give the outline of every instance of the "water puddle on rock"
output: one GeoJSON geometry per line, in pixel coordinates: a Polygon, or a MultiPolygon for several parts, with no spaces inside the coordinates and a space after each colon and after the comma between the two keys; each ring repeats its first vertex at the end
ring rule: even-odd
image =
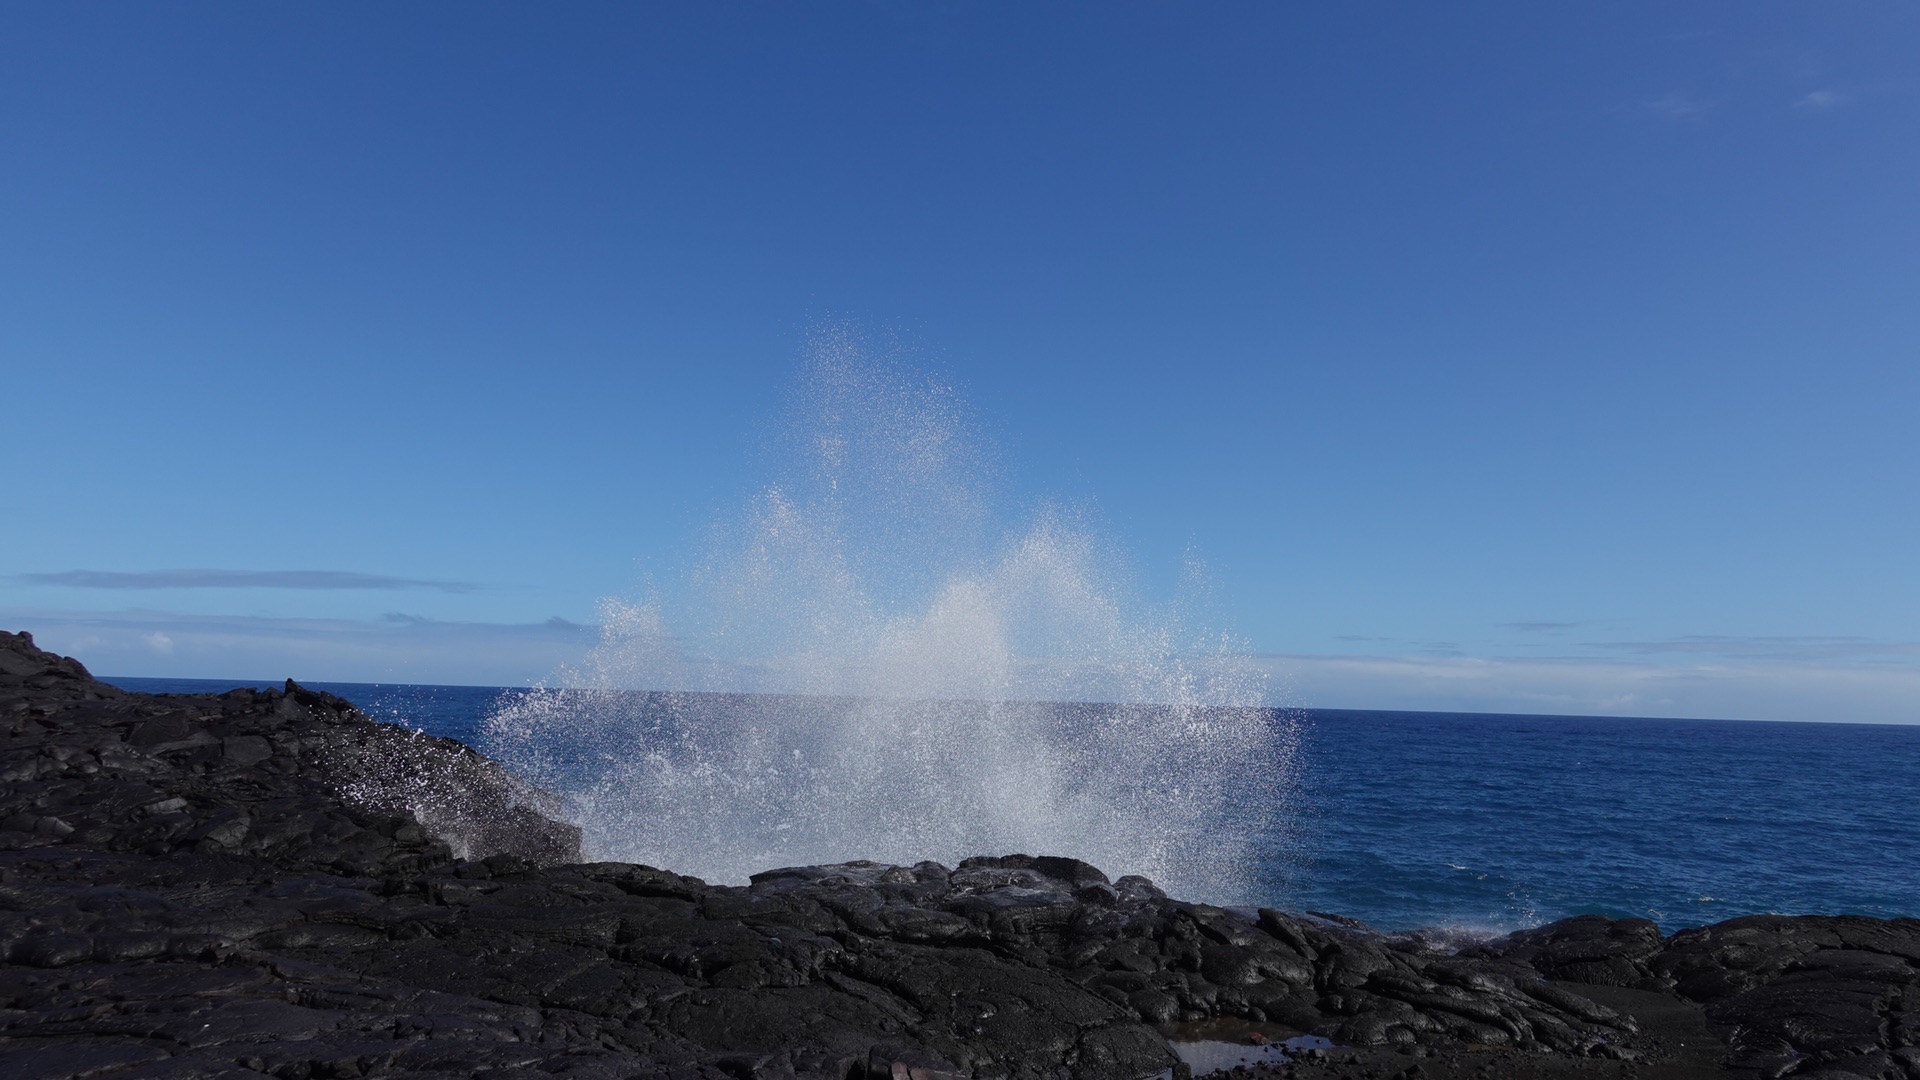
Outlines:
{"type": "MultiPolygon", "coordinates": [[[[1321,1036],[1303,1035],[1279,1025],[1224,1018],[1167,1025],[1160,1028],[1187,1071],[1195,1078],[1228,1071],[1241,1066],[1276,1065],[1304,1055],[1317,1055],[1335,1047],[1331,1041],[1321,1036]]],[[[1160,1073],[1161,1080],[1173,1080],[1175,1069],[1160,1073]]]]}

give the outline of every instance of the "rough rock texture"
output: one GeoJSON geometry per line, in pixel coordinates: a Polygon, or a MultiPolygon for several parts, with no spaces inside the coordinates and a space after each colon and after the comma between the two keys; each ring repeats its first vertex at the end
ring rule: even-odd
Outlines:
{"type": "Polygon", "coordinates": [[[1647,966],[1656,976],[1672,979],[1679,994],[1704,1004],[1708,1020],[1726,1034],[1733,1064],[1752,1067],[1764,1076],[1853,1077],[1920,1077],[1920,919],[1881,920],[1861,917],[1807,917],[1753,916],[1677,933],[1647,966]]]}
{"type": "Polygon", "coordinates": [[[1592,1000],[1601,987],[1703,1004],[1743,1069],[1811,1075],[1912,1076],[1920,925],[1859,919],[1739,920],[1663,940],[1649,923],[1572,920],[1456,955],[1330,919],[1264,910],[1252,915],[1168,899],[1143,878],[1114,880],[1076,860],[1014,856],[902,867],[862,863],[768,871],[747,887],[719,887],[645,866],[579,863],[578,833],[543,816],[544,799],[462,745],[371,722],[341,699],[300,689],[190,697],[128,694],[92,680],[78,663],[37,650],[25,634],[0,637],[0,1071],[6,1077],[640,1076],[934,1080],[937,1076],[1119,1078],[1150,1077],[1177,1064],[1157,1025],[1221,1017],[1400,1052],[1497,1047],[1512,1062],[1648,1059],[1663,1050],[1629,1013],[1592,1000]]]}
{"type": "Polygon", "coordinates": [[[338,697],[305,690],[289,680],[285,692],[237,690],[218,696],[133,695],[92,679],[77,661],[38,651],[29,636],[0,633],[0,726],[8,730],[0,761],[0,851],[56,848],[162,857],[185,853],[256,858],[279,866],[360,875],[447,864],[451,855],[510,852],[546,865],[579,859],[579,832],[538,812],[545,796],[517,782],[500,767],[460,744],[373,722],[338,697]]]}
{"type": "Polygon", "coordinates": [[[1650,922],[1585,916],[1514,935],[1469,954],[1520,960],[1557,982],[1668,991],[1703,1007],[1708,1024],[1726,1041],[1728,1066],[1763,1076],[1920,1078],[1920,920],[1837,916],[1750,916],[1679,932],[1663,940],[1650,922]]]}
{"type": "MultiPolygon", "coordinates": [[[[1530,969],[1554,991],[1602,1001],[1639,1019],[1639,1037],[1626,1056],[1644,1076],[1796,1077],[1829,1080],[1920,1080],[1920,920],[1833,916],[1749,916],[1664,937],[1647,920],[1581,916],[1516,934],[1461,952],[1458,959],[1507,966],[1517,984],[1530,969]],[[1667,1031],[1650,1031],[1652,1016],[1662,1016],[1667,1031]],[[1699,1053],[1703,1036],[1713,1038],[1710,1054],[1699,1053]]],[[[1397,1063],[1408,1080],[1440,1080],[1467,1075],[1560,1076],[1606,1075],[1599,1071],[1518,1059],[1510,1054],[1454,1045],[1431,1061],[1407,1063],[1364,1053],[1337,1054],[1298,1073],[1302,1076],[1391,1076],[1397,1063]]]]}

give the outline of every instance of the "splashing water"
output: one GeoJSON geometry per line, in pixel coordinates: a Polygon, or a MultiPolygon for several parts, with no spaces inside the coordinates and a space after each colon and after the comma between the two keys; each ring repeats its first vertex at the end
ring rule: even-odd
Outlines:
{"type": "Polygon", "coordinates": [[[1128,609],[1107,552],[1069,515],[1051,511],[996,536],[984,456],[950,390],[869,354],[850,332],[816,339],[802,383],[792,460],[802,467],[754,497],[738,525],[722,532],[687,586],[688,603],[603,601],[603,639],[580,668],[561,671],[552,686],[504,698],[485,726],[486,749],[526,778],[562,795],[594,858],[642,862],[728,882],[771,867],[866,858],[903,864],[1018,852],[1077,856],[1115,874],[1143,873],[1178,895],[1227,902],[1248,899],[1254,860],[1266,861],[1289,786],[1295,731],[1264,704],[1264,678],[1236,658],[1228,639],[1189,634],[1176,612],[1152,618],[1128,609]]]}

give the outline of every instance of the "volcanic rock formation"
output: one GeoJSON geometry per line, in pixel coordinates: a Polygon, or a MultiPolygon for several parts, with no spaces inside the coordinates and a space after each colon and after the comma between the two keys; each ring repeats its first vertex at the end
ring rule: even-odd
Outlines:
{"type": "Polygon", "coordinates": [[[1658,1060],[1668,1049],[1627,1012],[1592,1000],[1610,986],[1699,1007],[1727,1040],[1730,1075],[1920,1076],[1920,921],[1829,918],[1748,918],[1662,938],[1650,922],[1578,918],[1458,953],[1319,916],[1229,910],[1170,899],[1141,877],[1116,880],[1077,860],[1014,856],[902,867],[863,863],[771,870],[744,887],[721,887],[646,866],[581,862],[578,831],[551,819],[550,801],[463,745],[371,721],[342,699],[300,688],[185,697],[121,692],[18,634],[0,636],[0,1077],[78,1077],[639,1076],[928,1080],[939,1075],[1133,1080],[1176,1068],[1165,1025],[1219,1017],[1409,1054],[1466,1045],[1503,1048],[1514,1062],[1658,1060]]]}

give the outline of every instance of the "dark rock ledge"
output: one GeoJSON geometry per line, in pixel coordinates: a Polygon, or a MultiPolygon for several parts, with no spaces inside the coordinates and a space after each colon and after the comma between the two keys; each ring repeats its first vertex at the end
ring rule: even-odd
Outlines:
{"type": "Polygon", "coordinates": [[[340,698],[301,689],[185,697],[121,692],[18,634],[0,636],[0,1077],[634,1077],[943,1080],[949,1076],[1137,1079],[1175,1067],[1164,1026],[1212,1018],[1255,1038],[1313,1032],[1348,1048],[1286,1067],[1301,1074],[1407,1077],[1465,1075],[1692,1075],[1920,1078],[1920,921],[1838,917],[1750,917],[1662,938],[1649,922],[1580,917],[1457,953],[1324,918],[1263,910],[1254,916],[1168,898],[1142,878],[1113,880],[1077,860],[1012,856],[903,867],[862,863],[768,871],[747,887],[721,887],[646,866],[579,863],[579,833],[546,817],[545,799],[463,745],[372,722],[340,698]]]}

